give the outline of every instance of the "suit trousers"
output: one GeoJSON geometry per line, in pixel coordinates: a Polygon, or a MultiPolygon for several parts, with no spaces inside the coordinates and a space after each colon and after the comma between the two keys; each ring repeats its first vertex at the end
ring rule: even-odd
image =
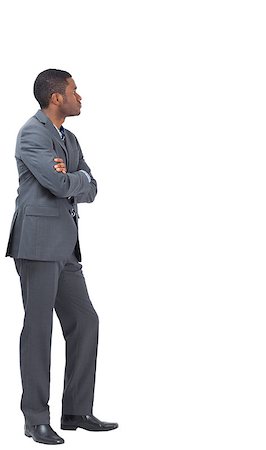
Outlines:
{"type": "Polygon", "coordinates": [[[59,319],[66,345],[66,359],[62,405],[62,414],[85,415],[92,413],[98,340],[98,317],[89,298],[81,265],[73,252],[69,259],[62,261],[40,261],[21,259],[15,259],[16,268],[20,278],[25,315],[24,322],[20,338],[20,365],[22,384],[21,408],[27,425],[50,424],[50,416],[48,403],[50,395],[50,375],[51,343],[54,308],[59,319]]]}

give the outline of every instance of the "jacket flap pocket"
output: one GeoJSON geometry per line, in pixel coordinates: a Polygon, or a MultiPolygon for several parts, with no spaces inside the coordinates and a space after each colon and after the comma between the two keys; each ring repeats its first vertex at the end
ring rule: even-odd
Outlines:
{"type": "Polygon", "coordinates": [[[26,215],[37,216],[57,216],[59,215],[59,211],[57,208],[48,206],[36,206],[28,205],[27,207],[26,205],[25,213],[26,215]]]}

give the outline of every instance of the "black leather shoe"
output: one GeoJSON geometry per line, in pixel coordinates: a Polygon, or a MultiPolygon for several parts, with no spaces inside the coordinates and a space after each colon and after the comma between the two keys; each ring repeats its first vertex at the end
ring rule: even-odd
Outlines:
{"type": "Polygon", "coordinates": [[[34,441],[41,443],[48,444],[60,444],[64,443],[64,440],[59,436],[55,432],[51,427],[49,424],[41,424],[39,425],[25,425],[25,435],[28,437],[32,437],[34,441]]]}
{"type": "Polygon", "coordinates": [[[82,428],[91,431],[107,431],[112,430],[118,428],[118,423],[103,422],[98,419],[92,415],[63,415],[61,419],[61,429],[66,430],[75,430],[78,428],[82,428]]]}

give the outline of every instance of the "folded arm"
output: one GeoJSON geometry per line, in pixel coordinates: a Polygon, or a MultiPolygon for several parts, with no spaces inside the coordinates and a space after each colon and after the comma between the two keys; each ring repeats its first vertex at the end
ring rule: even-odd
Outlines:
{"type": "Polygon", "coordinates": [[[77,203],[88,203],[93,202],[97,193],[97,184],[96,180],[92,177],[91,171],[84,159],[82,151],[79,145],[78,140],[77,143],[79,151],[79,163],[78,170],[80,171],[82,170],[86,172],[89,176],[91,180],[89,184],[89,189],[85,193],[77,195],[77,203]]]}
{"type": "Polygon", "coordinates": [[[77,196],[81,194],[88,194],[91,190],[90,183],[86,175],[80,170],[71,173],[57,172],[54,167],[55,162],[54,161],[55,155],[52,149],[53,147],[52,141],[49,137],[44,135],[40,130],[36,129],[32,130],[22,129],[22,130],[18,138],[19,142],[17,155],[23,162],[41,185],[50,191],[54,196],[61,198],[66,198],[72,196],[77,196]]]}

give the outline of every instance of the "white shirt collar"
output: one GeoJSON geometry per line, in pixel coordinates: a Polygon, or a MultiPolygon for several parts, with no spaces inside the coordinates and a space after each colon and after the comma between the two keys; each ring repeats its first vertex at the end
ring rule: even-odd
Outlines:
{"type": "Polygon", "coordinates": [[[56,129],[58,132],[61,138],[63,137],[62,133],[61,132],[55,124],[53,124],[56,129]]]}

